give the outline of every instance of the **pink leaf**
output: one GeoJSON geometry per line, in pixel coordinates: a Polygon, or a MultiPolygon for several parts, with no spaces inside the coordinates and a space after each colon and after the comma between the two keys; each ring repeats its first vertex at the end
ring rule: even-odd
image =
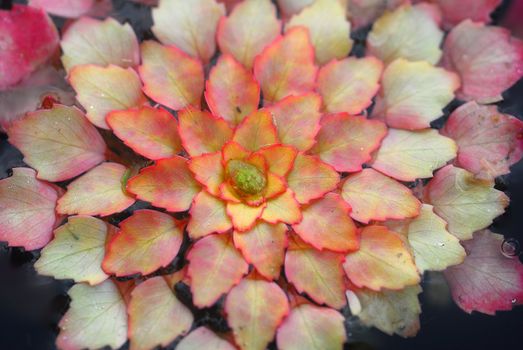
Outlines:
{"type": "Polygon", "coordinates": [[[523,303],[523,267],[518,258],[507,258],[502,253],[503,236],[486,230],[475,232],[473,240],[463,242],[468,255],[462,264],[451,267],[444,272],[454,300],[460,308],[469,313],[476,311],[492,315],[498,311],[511,310],[514,306],[523,303]]]}
{"type": "Polygon", "coordinates": [[[28,250],[38,249],[44,246],[51,240],[57,219],[55,213],[55,208],[58,195],[57,190],[52,186],[36,179],[36,173],[33,169],[27,168],[14,168],[12,177],[0,180],[0,241],[7,241],[10,246],[21,246],[28,250]]]}

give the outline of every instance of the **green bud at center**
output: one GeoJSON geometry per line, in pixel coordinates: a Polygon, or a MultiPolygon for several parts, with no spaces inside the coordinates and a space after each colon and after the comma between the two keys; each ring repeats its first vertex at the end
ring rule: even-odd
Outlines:
{"type": "Polygon", "coordinates": [[[231,160],[227,163],[226,170],[227,176],[232,182],[235,189],[246,195],[255,195],[261,193],[266,185],[266,178],[263,172],[261,171],[255,166],[240,160],[231,160]]]}

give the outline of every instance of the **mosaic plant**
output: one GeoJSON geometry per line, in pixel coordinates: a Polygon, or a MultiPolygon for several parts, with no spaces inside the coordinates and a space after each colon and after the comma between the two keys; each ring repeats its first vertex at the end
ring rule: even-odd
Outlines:
{"type": "Polygon", "coordinates": [[[91,18],[104,12],[102,1],[33,0],[0,13],[0,89],[25,96],[14,108],[0,111],[8,141],[22,152],[26,166],[12,169],[12,175],[0,181],[0,240],[11,246],[40,251],[34,267],[39,274],[76,282],[68,292],[72,302],[59,324],[57,347],[65,350],[108,347],[118,349],[128,341],[132,350],[146,350],[176,342],[178,349],[264,349],[271,343],[280,349],[341,349],[347,341],[346,316],[390,334],[411,337],[419,331],[421,280],[425,271],[442,271],[457,305],[466,312],[491,314],[509,309],[523,301],[523,268],[518,259],[502,253],[503,236],[487,229],[509,204],[508,196],[495,188],[495,177],[506,175],[523,154],[523,122],[498,110],[495,104],[523,74],[523,43],[503,28],[489,25],[490,14],[502,1],[436,0],[430,2],[393,0],[248,0],[242,1],[162,0],[152,8],[154,38],[140,42],[129,24],[91,18]],[[194,318],[193,311],[211,307],[222,311],[228,332],[217,332],[194,318]],[[37,74],[50,69],[56,74],[61,63],[69,83],[58,88],[37,74]],[[59,33],[44,10],[55,15],[74,18],[59,33]],[[451,101],[457,100],[442,128],[431,127],[451,101]],[[180,300],[178,287],[189,286],[190,300],[180,300]],[[350,33],[370,28],[365,43],[350,33]]]}

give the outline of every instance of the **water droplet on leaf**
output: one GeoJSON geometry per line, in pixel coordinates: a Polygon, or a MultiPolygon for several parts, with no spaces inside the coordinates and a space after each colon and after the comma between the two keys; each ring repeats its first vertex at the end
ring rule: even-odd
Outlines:
{"type": "Polygon", "coordinates": [[[513,238],[508,238],[503,241],[501,247],[501,251],[504,256],[508,258],[513,258],[519,255],[520,253],[520,246],[519,241],[513,238]]]}

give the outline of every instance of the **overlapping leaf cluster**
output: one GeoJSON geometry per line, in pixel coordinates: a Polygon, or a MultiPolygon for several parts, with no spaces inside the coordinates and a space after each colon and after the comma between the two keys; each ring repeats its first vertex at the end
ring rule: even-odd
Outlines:
{"type": "MultiPolygon", "coordinates": [[[[178,349],[263,349],[274,340],[279,349],[341,349],[347,338],[341,309],[347,306],[364,324],[406,337],[415,335],[419,328],[421,277],[425,271],[444,271],[455,301],[463,310],[487,313],[510,309],[523,300],[523,269],[519,261],[501,255],[502,236],[485,230],[508,206],[508,196],[494,188],[494,178],[508,173],[523,154],[523,122],[499,111],[493,103],[523,75],[523,44],[504,29],[484,24],[500,1],[435,1],[278,0],[279,9],[269,0],[222,1],[208,0],[163,0],[152,10],[154,39],[139,43],[131,27],[109,18],[104,21],[82,16],[67,27],[61,37],[62,63],[77,100],[75,107],[55,102],[60,96],[46,99],[41,108],[4,125],[11,143],[21,151],[28,167],[13,169],[13,175],[0,181],[0,240],[30,250],[43,249],[35,267],[40,274],[77,281],[70,291],[71,305],[60,324],[57,346],[64,349],[120,347],[129,339],[131,350],[166,346],[182,335],[178,349]],[[194,329],[191,307],[204,308],[215,305],[223,309],[231,334],[218,335],[205,327],[194,329]],[[363,57],[352,55],[351,25],[361,27],[371,24],[363,57]],[[465,103],[453,111],[441,131],[430,127],[443,114],[442,110],[456,97],[465,103]],[[192,305],[182,303],[173,289],[179,283],[190,285],[192,305]]],[[[0,64],[0,86],[13,90],[50,57],[57,42],[56,32],[42,11],[18,5],[12,12],[0,12],[15,44],[2,53],[16,69],[0,64]],[[23,48],[13,16],[41,17],[42,50],[17,66],[12,57],[23,48]]],[[[64,12],[57,1],[32,1],[53,14],[75,17],[96,11],[88,0],[64,12]]]]}

